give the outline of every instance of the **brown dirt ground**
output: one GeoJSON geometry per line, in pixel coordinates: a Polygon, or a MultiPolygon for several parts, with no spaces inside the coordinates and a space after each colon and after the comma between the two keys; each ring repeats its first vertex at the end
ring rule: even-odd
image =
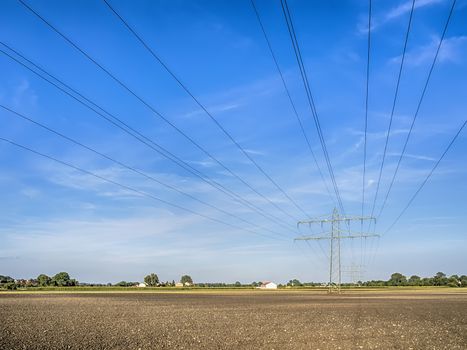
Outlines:
{"type": "Polygon", "coordinates": [[[240,293],[110,293],[88,294],[0,294],[0,349],[259,349],[467,349],[467,294],[417,293],[352,293],[333,295],[305,292],[261,292],[253,291],[240,293]]]}

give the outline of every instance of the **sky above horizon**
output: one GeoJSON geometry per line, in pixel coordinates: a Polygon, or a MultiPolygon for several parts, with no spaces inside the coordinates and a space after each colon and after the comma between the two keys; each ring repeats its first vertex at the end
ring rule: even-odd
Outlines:
{"type": "MultiPolygon", "coordinates": [[[[249,282],[261,280],[284,282],[294,278],[304,281],[326,281],[328,277],[328,242],[293,241],[301,235],[320,235],[330,227],[296,227],[297,221],[308,219],[237,148],[120,21],[101,0],[67,2],[30,0],[25,2],[137,95],[129,93],[18,1],[6,0],[0,6],[0,104],[141,172],[135,173],[0,107],[0,136],[130,188],[124,188],[0,141],[0,274],[23,278],[66,271],[82,282],[138,281],[152,271],[162,280],[178,280],[182,274],[190,274],[196,282],[249,282]],[[11,48],[93,102],[141,134],[173,153],[186,163],[257,207],[261,213],[241,204],[143,144],[15,61],[9,55],[32,67],[11,48]],[[263,196],[257,194],[160,118],[153,108],[263,196]],[[169,205],[131,190],[135,189],[174,204],[169,205]],[[183,194],[158,184],[154,179],[179,189],[183,194]]],[[[311,218],[331,214],[336,199],[328,193],[303,137],[250,1],[114,1],[109,2],[243,148],[311,218]]],[[[463,131],[402,219],[386,233],[467,117],[467,0],[457,1],[391,195],[374,231],[383,235],[378,239],[342,241],[342,264],[347,272],[350,267],[362,266],[363,279],[387,279],[392,272],[430,276],[439,271],[449,274],[466,274],[467,130],[463,131]]],[[[346,214],[361,215],[367,44],[368,1],[353,0],[324,2],[289,0],[289,5],[325,140],[346,214]]],[[[365,216],[371,213],[412,1],[373,1],[370,63],[365,216]]],[[[416,0],[413,18],[375,214],[379,209],[396,166],[453,1],[449,0],[416,0]]],[[[279,0],[259,0],[255,3],[301,120],[330,190],[329,175],[307,101],[279,0]]],[[[358,232],[368,227],[357,222],[345,227],[358,232]]]]}

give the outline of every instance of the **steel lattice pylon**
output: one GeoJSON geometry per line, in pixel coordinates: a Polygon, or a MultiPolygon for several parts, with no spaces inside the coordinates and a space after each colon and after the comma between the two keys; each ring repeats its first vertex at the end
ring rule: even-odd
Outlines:
{"type": "Polygon", "coordinates": [[[296,226],[307,224],[311,226],[311,224],[331,224],[331,231],[322,236],[299,237],[294,240],[330,240],[329,269],[329,292],[340,292],[341,280],[342,279],[341,272],[341,254],[340,243],[341,239],[365,238],[376,237],[380,236],[376,234],[359,232],[360,233],[352,233],[350,231],[344,231],[340,229],[340,223],[345,222],[358,221],[375,220],[375,217],[366,217],[358,216],[348,217],[340,216],[338,211],[335,207],[332,214],[330,217],[313,219],[304,221],[299,221],[296,226]]]}

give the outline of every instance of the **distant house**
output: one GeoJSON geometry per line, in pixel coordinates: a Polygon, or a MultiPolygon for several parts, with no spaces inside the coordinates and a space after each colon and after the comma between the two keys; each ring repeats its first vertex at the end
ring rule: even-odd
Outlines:
{"type": "Polygon", "coordinates": [[[148,286],[145,282],[142,282],[138,284],[137,287],[140,288],[144,288],[148,286]]]}
{"type": "Polygon", "coordinates": [[[264,281],[263,283],[262,281],[258,288],[261,289],[277,289],[277,284],[276,284],[273,282],[268,281],[264,281]]]}
{"type": "Polygon", "coordinates": [[[193,286],[193,284],[188,282],[183,283],[179,282],[177,282],[176,284],[175,282],[175,287],[188,287],[193,286]]]}
{"type": "Polygon", "coordinates": [[[25,279],[16,279],[14,280],[15,284],[16,284],[23,287],[27,285],[28,281],[25,279]]]}

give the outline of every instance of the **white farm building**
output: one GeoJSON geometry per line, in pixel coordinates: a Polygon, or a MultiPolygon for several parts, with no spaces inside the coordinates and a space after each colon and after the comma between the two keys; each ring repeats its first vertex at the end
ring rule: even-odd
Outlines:
{"type": "Polygon", "coordinates": [[[273,283],[275,282],[266,281],[264,282],[262,282],[258,288],[261,289],[277,289],[277,284],[273,283]]]}

